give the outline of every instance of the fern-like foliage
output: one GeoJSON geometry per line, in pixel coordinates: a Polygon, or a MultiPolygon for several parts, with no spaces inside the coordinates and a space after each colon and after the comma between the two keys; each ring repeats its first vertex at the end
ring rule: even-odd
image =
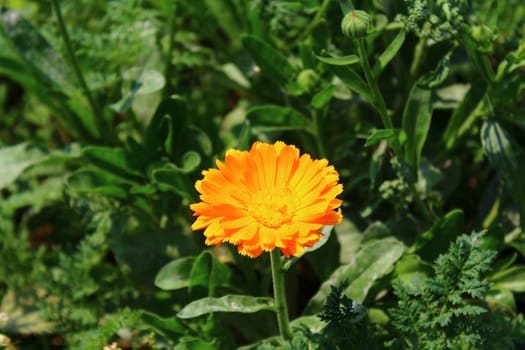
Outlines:
{"type": "Polygon", "coordinates": [[[398,282],[394,284],[394,290],[399,299],[397,307],[390,309],[393,325],[401,335],[401,339],[391,344],[393,348],[434,350],[451,349],[494,349],[498,348],[513,349],[523,330],[523,322],[521,318],[512,321],[497,311],[489,311],[482,302],[491,285],[483,279],[483,274],[490,270],[490,264],[496,252],[484,250],[480,247],[481,236],[478,232],[470,235],[462,235],[451,246],[448,252],[438,257],[434,265],[435,275],[429,279],[417,281],[409,285],[398,282]]]}

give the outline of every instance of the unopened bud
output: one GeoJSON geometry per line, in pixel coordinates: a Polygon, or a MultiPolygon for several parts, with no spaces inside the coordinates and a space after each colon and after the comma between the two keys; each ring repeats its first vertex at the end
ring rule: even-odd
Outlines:
{"type": "Polygon", "coordinates": [[[309,91],[313,88],[319,83],[320,79],[318,75],[315,71],[310,69],[307,69],[300,72],[297,78],[297,82],[304,90],[309,91]]]}
{"type": "Polygon", "coordinates": [[[367,12],[360,10],[352,10],[346,14],[341,23],[341,28],[345,36],[352,38],[357,38],[366,36],[368,32],[370,18],[367,12]]]}

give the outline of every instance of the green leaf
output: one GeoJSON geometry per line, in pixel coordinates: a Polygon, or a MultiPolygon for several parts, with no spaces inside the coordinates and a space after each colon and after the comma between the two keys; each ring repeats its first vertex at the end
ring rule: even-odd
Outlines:
{"type": "Polygon", "coordinates": [[[161,102],[157,108],[145,132],[144,145],[147,151],[148,157],[155,157],[158,153],[167,152],[173,155],[173,148],[181,143],[187,123],[187,105],[185,100],[179,96],[173,96],[161,102]]]}
{"type": "Polygon", "coordinates": [[[364,146],[369,147],[375,145],[381,141],[385,140],[387,141],[396,140],[401,141],[401,136],[404,131],[400,129],[377,129],[372,131],[372,134],[368,137],[364,146]]]}
{"type": "Polygon", "coordinates": [[[329,103],[332,98],[336,88],[334,85],[330,85],[325,88],[316,94],[315,94],[310,103],[310,106],[314,109],[322,109],[325,105],[329,103]]]}
{"type": "MultiPolygon", "coordinates": [[[[97,127],[94,115],[85,112],[87,105],[85,98],[79,93],[78,84],[71,78],[75,76],[60,54],[49,43],[32,24],[24,19],[19,13],[3,7],[0,11],[0,34],[4,34],[10,44],[23,60],[26,66],[36,79],[37,85],[32,82],[27,86],[39,96],[43,102],[61,113],[57,114],[70,126],[78,137],[89,140],[99,140],[101,134],[97,127]]],[[[30,82],[24,76],[22,82],[30,82]]]]}
{"type": "Polygon", "coordinates": [[[518,266],[514,266],[504,271],[498,273],[490,277],[489,279],[493,284],[492,288],[496,289],[507,290],[520,293],[521,292],[525,292],[525,266],[520,265],[518,266]]]}
{"type": "Polygon", "coordinates": [[[433,70],[423,75],[418,81],[418,85],[425,88],[430,89],[435,87],[439,85],[447,78],[450,67],[450,57],[452,52],[448,52],[439,62],[437,67],[433,70]]]}
{"type": "Polygon", "coordinates": [[[126,188],[130,185],[125,179],[112,175],[112,173],[104,172],[93,169],[82,169],[73,173],[66,179],[66,183],[70,190],[79,193],[96,193],[101,195],[123,199],[127,199],[127,193],[126,188]]]}
{"type": "Polygon", "coordinates": [[[79,157],[79,148],[74,144],[63,150],[58,150],[50,152],[36,145],[25,143],[0,148],[0,190],[10,185],[20,176],[26,172],[38,166],[57,165],[62,165],[79,157]]]}
{"type": "Polygon", "coordinates": [[[437,256],[448,251],[450,244],[456,240],[458,236],[464,233],[464,229],[465,225],[463,212],[459,209],[455,209],[448,213],[427,231],[418,236],[412,250],[416,251],[421,257],[427,261],[432,262],[437,258],[437,256]]]}
{"type": "Polygon", "coordinates": [[[236,12],[236,4],[229,0],[205,0],[206,10],[212,13],[221,29],[226,33],[232,42],[232,46],[237,47],[239,44],[239,38],[242,32],[242,25],[236,12]]]}
{"type": "Polygon", "coordinates": [[[404,284],[410,284],[416,288],[413,290],[418,290],[418,287],[423,287],[423,282],[425,278],[434,274],[434,271],[431,264],[421,259],[418,255],[412,254],[407,254],[402,257],[397,263],[395,267],[395,273],[404,284]]]}
{"type": "Polygon", "coordinates": [[[103,170],[115,175],[131,181],[140,181],[143,177],[142,173],[136,170],[133,162],[133,158],[123,149],[119,148],[100,146],[88,146],[83,149],[82,154],[94,165],[103,170]]]}
{"type": "Polygon", "coordinates": [[[331,65],[330,70],[346,84],[350,90],[351,90],[362,96],[367,102],[372,103],[373,99],[371,98],[371,94],[367,84],[356,71],[349,67],[345,66],[335,66],[331,65]]]}
{"type": "Polygon", "coordinates": [[[321,56],[314,54],[315,57],[322,62],[330,65],[343,66],[352,65],[360,62],[360,60],[359,56],[355,55],[349,55],[345,56],[337,57],[332,56],[328,57],[321,56]]]}
{"type": "Polygon", "coordinates": [[[229,268],[211,255],[209,251],[203,251],[196,259],[190,273],[190,293],[192,293],[192,289],[196,287],[205,287],[207,290],[207,296],[213,296],[215,292],[215,288],[219,286],[231,286],[231,280],[232,274],[229,268]]]}
{"type": "Polygon", "coordinates": [[[373,68],[373,73],[377,80],[381,73],[388,64],[395,56],[403,45],[406,36],[406,32],[402,29],[390,43],[385,50],[380,56],[376,62],[373,68]]]}
{"type": "Polygon", "coordinates": [[[229,312],[252,313],[264,310],[275,310],[274,302],[272,298],[264,297],[255,297],[244,295],[226,295],[219,298],[214,298],[208,297],[197,300],[188,304],[178,312],[177,317],[185,319],[197,317],[212,312],[229,312]]]}
{"type": "Polygon", "coordinates": [[[312,314],[320,311],[323,304],[330,292],[333,285],[339,285],[344,281],[348,281],[350,284],[343,293],[357,303],[362,303],[365,299],[374,282],[383,276],[391,270],[396,262],[402,255],[405,249],[402,243],[395,239],[387,238],[366,243],[356,256],[352,263],[339,267],[321,286],[319,290],[312,298],[308,304],[304,314],[312,314]]]}
{"type": "Polygon", "coordinates": [[[411,91],[403,113],[402,128],[406,134],[405,153],[405,160],[411,167],[415,178],[417,178],[418,171],[422,150],[427,137],[430,126],[432,111],[432,104],[431,91],[423,88],[415,84],[411,91]]]}
{"type": "Polygon", "coordinates": [[[207,342],[201,339],[190,336],[186,336],[180,338],[175,346],[172,350],[216,350],[218,345],[213,342],[207,342]]]}
{"type": "Polygon", "coordinates": [[[194,257],[183,257],[175,260],[162,267],[155,277],[155,285],[159,288],[165,290],[175,290],[189,287],[190,283],[190,275],[192,267],[195,262],[196,258],[194,257]]]}
{"type": "Polygon", "coordinates": [[[492,165],[501,175],[511,189],[513,197],[517,202],[520,214],[520,223],[523,230],[525,226],[525,152],[521,145],[514,140],[510,134],[495,121],[491,120],[486,120],[483,125],[481,132],[481,139],[483,147],[492,165]]]}
{"type": "Polygon", "coordinates": [[[494,72],[491,67],[490,58],[488,54],[484,52],[478,51],[478,44],[472,35],[471,29],[465,25],[460,32],[462,42],[468,54],[472,60],[474,64],[483,77],[488,84],[494,81],[494,72]]]}
{"type": "Polygon", "coordinates": [[[249,120],[253,127],[263,131],[286,130],[298,130],[311,131],[312,129],[311,122],[300,113],[294,109],[275,105],[265,105],[261,106],[257,106],[252,108],[247,111],[246,118],[249,120]]]}
{"type": "Polygon", "coordinates": [[[196,202],[198,199],[196,191],[194,189],[192,184],[187,176],[178,170],[174,168],[160,168],[152,171],[151,176],[152,181],[158,185],[161,190],[173,191],[182,197],[192,202],[196,202]]]}
{"type": "Polygon", "coordinates": [[[242,35],[242,41],[243,45],[247,51],[251,54],[253,58],[264,74],[269,78],[281,86],[285,86],[294,79],[294,78],[298,73],[297,69],[289,63],[286,57],[279,51],[257,37],[249,35],[242,35]]]}
{"type": "Polygon", "coordinates": [[[477,115],[474,113],[477,107],[483,99],[487,91],[487,84],[482,81],[475,81],[465,96],[454,110],[443,134],[443,139],[447,150],[453,149],[460,139],[471,127],[476,118],[477,115]]]}
{"type": "Polygon", "coordinates": [[[188,327],[183,324],[180,319],[176,318],[177,317],[165,318],[161,317],[151,312],[143,311],[142,314],[142,319],[145,323],[156,331],[169,337],[170,341],[176,341],[180,336],[188,333],[189,331],[188,327]]]}
{"type": "Polygon", "coordinates": [[[47,154],[40,148],[26,143],[0,148],[0,190],[8,186],[12,183],[29,167],[40,162],[46,158],[47,154]]]}

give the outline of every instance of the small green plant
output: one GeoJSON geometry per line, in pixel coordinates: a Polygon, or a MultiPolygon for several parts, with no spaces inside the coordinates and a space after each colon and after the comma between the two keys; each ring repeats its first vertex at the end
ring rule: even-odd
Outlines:
{"type": "Polygon", "coordinates": [[[491,269],[491,265],[496,253],[482,248],[483,234],[475,233],[470,235],[462,235],[452,244],[448,252],[439,256],[434,263],[434,276],[427,278],[415,277],[412,283],[394,283],[394,291],[399,300],[396,307],[389,310],[392,317],[393,326],[403,339],[393,342],[394,347],[431,350],[438,349],[513,349],[524,340],[525,324],[521,316],[514,319],[504,316],[500,310],[489,310],[484,301],[491,284],[484,278],[491,269]]]}

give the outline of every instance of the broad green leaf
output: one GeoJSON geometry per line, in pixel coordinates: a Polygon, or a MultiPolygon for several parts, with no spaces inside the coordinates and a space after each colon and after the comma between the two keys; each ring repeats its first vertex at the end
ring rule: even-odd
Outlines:
{"type": "Polygon", "coordinates": [[[356,71],[349,67],[341,66],[335,66],[331,65],[330,70],[346,84],[350,90],[354,91],[370,103],[374,100],[371,98],[371,94],[367,84],[356,71]]]}
{"type": "Polygon", "coordinates": [[[165,80],[163,75],[159,72],[155,70],[151,69],[147,69],[136,67],[134,67],[126,71],[122,75],[124,82],[129,82],[133,86],[134,94],[138,95],[141,94],[147,94],[155,92],[161,90],[165,84],[165,80]]]}
{"type": "Polygon", "coordinates": [[[154,170],[151,174],[152,181],[158,185],[161,190],[166,190],[173,191],[182,197],[192,202],[196,202],[198,199],[196,191],[194,189],[192,184],[187,176],[176,169],[172,168],[163,168],[154,170]]]}
{"type": "Polygon", "coordinates": [[[190,293],[192,293],[192,289],[196,287],[205,287],[207,291],[207,296],[213,296],[215,292],[215,288],[221,286],[226,286],[231,285],[231,280],[232,274],[229,268],[216,259],[207,251],[203,251],[195,260],[190,273],[190,293]]]}
{"type": "Polygon", "coordinates": [[[101,194],[101,195],[123,199],[127,199],[127,191],[126,189],[129,185],[124,179],[114,176],[110,173],[100,171],[93,169],[81,169],[68,176],[66,183],[69,189],[78,193],[82,193],[101,194]]]}
{"type": "Polygon", "coordinates": [[[443,134],[443,138],[446,148],[449,150],[453,149],[459,140],[471,127],[476,118],[476,114],[473,113],[484,97],[487,91],[487,84],[482,81],[475,81],[469,90],[458,106],[454,110],[443,134]]]}
{"type": "Polygon", "coordinates": [[[74,74],[58,51],[53,48],[32,24],[23,18],[21,14],[15,11],[3,8],[0,13],[0,28],[4,33],[13,47],[28,64],[31,69],[42,79],[48,83],[52,83],[67,89],[76,88],[76,83],[72,78],[74,74]]]}
{"type": "Polygon", "coordinates": [[[148,94],[161,90],[165,85],[165,80],[163,75],[159,72],[155,70],[136,67],[134,67],[122,73],[123,83],[122,93],[123,97],[118,101],[110,106],[118,113],[123,113],[131,108],[133,100],[137,95],[148,94]]]}
{"type": "Polygon", "coordinates": [[[208,342],[201,339],[190,336],[184,336],[179,339],[173,350],[216,350],[218,345],[213,342],[208,342]]]}
{"type": "Polygon", "coordinates": [[[216,19],[218,24],[221,28],[229,37],[234,47],[238,46],[239,42],[239,38],[243,30],[242,28],[242,24],[239,17],[236,12],[236,3],[229,0],[205,0],[206,7],[206,11],[210,11],[216,19]]]}
{"type": "Polygon", "coordinates": [[[431,91],[423,88],[415,84],[411,91],[403,113],[402,128],[406,135],[405,152],[405,160],[411,167],[415,178],[417,178],[420,160],[423,147],[427,137],[430,126],[432,111],[432,104],[431,91]]]}
{"type": "Polygon", "coordinates": [[[355,9],[355,8],[351,0],[343,0],[340,2],[340,6],[343,13],[343,16],[347,14],[349,12],[355,9]]]}
{"type": "Polygon", "coordinates": [[[272,298],[264,297],[256,297],[244,295],[226,295],[219,298],[214,298],[208,297],[197,300],[188,304],[178,312],[177,317],[185,319],[188,318],[192,318],[213,312],[229,312],[252,313],[264,310],[275,310],[274,302],[272,298]]]}
{"type": "Polygon", "coordinates": [[[516,313],[516,301],[514,295],[512,291],[507,289],[497,289],[491,288],[486,295],[485,299],[491,310],[498,309],[511,313],[516,313]]]}
{"type": "Polygon", "coordinates": [[[334,57],[332,56],[328,57],[316,55],[314,54],[315,57],[322,62],[330,65],[343,66],[352,65],[360,62],[360,60],[359,56],[355,55],[350,55],[338,57],[334,57]]]}
{"type": "Polygon", "coordinates": [[[242,35],[242,41],[243,45],[252,56],[254,60],[266,76],[281,86],[285,86],[294,79],[298,72],[296,68],[289,63],[287,59],[282,53],[271,46],[269,44],[254,36],[248,35],[242,35]]]}
{"type": "MultiPolygon", "coordinates": [[[[156,276],[165,265],[181,256],[190,254],[195,249],[193,239],[183,232],[183,228],[171,226],[165,229],[153,229],[145,224],[136,228],[125,230],[117,227],[112,231],[108,240],[120,270],[130,278],[138,289],[149,293],[159,291],[158,287],[155,286],[156,276]]],[[[170,287],[176,288],[174,281],[170,287]]],[[[168,285],[168,281],[162,281],[168,285]]]]}
{"type": "Polygon", "coordinates": [[[510,268],[504,271],[498,273],[490,277],[489,279],[493,284],[492,289],[508,290],[519,293],[521,292],[525,292],[525,266],[517,265],[510,268]]]}
{"type": "Polygon", "coordinates": [[[395,272],[397,276],[404,284],[408,284],[417,287],[423,287],[422,283],[426,277],[433,275],[434,271],[431,264],[421,259],[418,255],[412,254],[406,254],[398,261],[395,267],[395,272]]]}
{"type": "Polygon", "coordinates": [[[448,213],[429,230],[419,235],[412,249],[418,253],[424,260],[431,262],[435,260],[437,256],[448,251],[450,244],[455,241],[457,237],[464,233],[464,229],[465,225],[463,212],[459,209],[455,209],[448,213]]]}
{"type": "Polygon", "coordinates": [[[142,311],[142,319],[148,326],[152,328],[156,331],[169,337],[170,341],[175,341],[182,335],[188,334],[190,330],[188,328],[181,320],[175,317],[165,318],[155,314],[147,311],[142,311]]]}
{"type": "Polygon", "coordinates": [[[183,257],[175,260],[162,267],[155,277],[155,285],[159,288],[165,290],[175,290],[189,287],[190,283],[190,275],[192,267],[195,262],[196,258],[194,257],[183,257]]]}
{"type": "Polygon", "coordinates": [[[145,132],[144,145],[148,154],[150,158],[164,151],[172,155],[175,147],[180,147],[181,143],[187,123],[187,107],[186,102],[182,97],[176,96],[173,96],[161,102],[157,108],[145,132]]]}
{"type": "Polygon", "coordinates": [[[405,249],[403,244],[395,239],[387,238],[365,244],[351,263],[340,267],[321,285],[320,289],[312,298],[308,304],[304,314],[311,314],[319,312],[326,299],[330,293],[331,286],[336,285],[340,285],[344,280],[350,283],[344,293],[357,303],[362,303],[365,299],[374,282],[383,276],[391,270],[396,262],[402,255],[405,249]]]}
{"type": "Polygon", "coordinates": [[[316,94],[315,94],[310,103],[310,106],[315,109],[321,109],[329,103],[332,98],[334,93],[336,89],[336,87],[332,85],[327,86],[327,87],[316,94]]]}
{"type": "Polygon", "coordinates": [[[494,72],[491,66],[489,54],[485,53],[478,50],[478,44],[474,38],[470,29],[465,24],[460,33],[461,40],[468,54],[472,60],[474,64],[483,77],[487,83],[494,82],[494,72]]]}
{"type": "Polygon", "coordinates": [[[450,67],[450,57],[452,52],[448,52],[438,63],[437,67],[431,71],[423,75],[418,81],[418,85],[425,88],[430,89],[435,87],[439,85],[447,78],[450,67]]]}
{"type": "Polygon", "coordinates": [[[137,181],[141,180],[143,175],[135,169],[135,165],[132,158],[124,149],[120,148],[100,146],[89,146],[84,148],[82,152],[83,156],[89,160],[94,165],[103,170],[116,176],[118,176],[131,181],[137,181]]]}
{"type": "MultiPolygon", "coordinates": [[[[89,140],[99,140],[102,133],[98,128],[94,115],[85,112],[87,105],[84,97],[79,92],[78,85],[74,79],[74,74],[57,50],[42,36],[36,27],[22,17],[18,12],[4,8],[0,12],[0,34],[4,34],[10,44],[24,61],[28,69],[38,81],[37,87],[31,83],[28,87],[38,95],[44,103],[59,111],[59,116],[71,127],[78,137],[89,140]]],[[[22,81],[29,82],[28,78],[22,81]]]]}
{"type": "Polygon", "coordinates": [[[481,132],[481,140],[485,151],[494,168],[498,171],[511,189],[513,196],[517,202],[520,214],[520,223],[523,230],[525,226],[525,152],[521,145],[514,140],[510,134],[495,121],[488,120],[484,122],[481,132]]]}
{"type": "Polygon", "coordinates": [[[250,122],[252,126],[264,131],[277,130],[302,130],[309,131],[312,129],[311,122],[300,113],[294,109],[275,105],[265,105],[254,107],[248,110],[246,117],[250,122]]]}
{"type": "Polygon", "coordinates": [[[17,145],[0,148],[0,190],[8,186],[16,180],[27,168],[44,160],[47,156],[46,152],[40,148],[27,143],[23,143],[17,145]]]}
{"type": "Polygon", "coordinates": [[[201,158],[200,154],[194,151],[189,151],[185,153],[184,153],[181,160],[182,161],[181,166],[177,166],[174,164],[175,168],[181,172],[186,174],[195,171],[199,166],[201,162],[201,158]]]}
{"type": "Polygon", "coordinates": [[[0,190],[10,185],[20,176],[29,171],[34,171],[38,167],[62,165],[80,157],[79,147],[74,144],[63,150],[58,150],[50,152],[36,145],[27,143],[21,143],[21,144],[0,148],[0,190]]]}
{"type": "Polygon", "coordinates": [[[376,62],[373,68],[373,73],[377,80],[381,73],[388,64],[395,56],[403,45],[406,36],[406,32],[402,29],[390,43],[385,50],[380,56],[376,62]]]}
{"type": "Polygon", "coordinates": [[[364,146],[369,147],[375,145],[381,141],[385,140],[387,141],[396,140],[400,141],[403,130],[399,129],[375,129],[377,130],[373,130],[372,134],[368,137],[364,146]]]}

